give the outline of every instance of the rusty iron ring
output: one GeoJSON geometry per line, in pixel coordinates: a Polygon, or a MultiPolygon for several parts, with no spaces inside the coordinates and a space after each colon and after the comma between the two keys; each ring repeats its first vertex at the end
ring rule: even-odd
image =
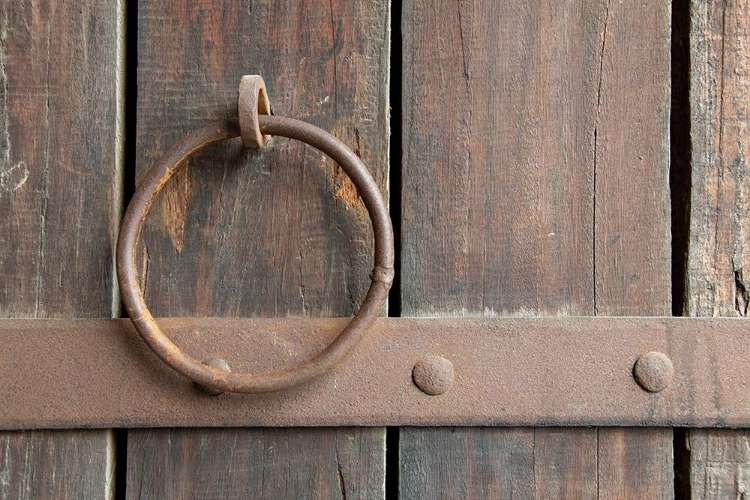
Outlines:
{"type": "Polygon", "coordinates": [[[267,392],[296,386],[324,373],[340,362],[359,341],[381,311],[393,281],[394,273],[394,240],[392,226],[388,210],[377,185],[365,166],[347,146],[330,134],[310,124],[289,118],[259,114],[259,126],[263,134],[285,137],[301,141],[321,151],[337,162],[354,184],[371,218],[375,243],[375,266],[371,276],[372,283],[359,311],[331,344],[308,361],[285,371],[257,374],[229,372],[206,365],[186,354],[163,333],[151,314],[145,302],[134,263],[137,245],[145,218],[159,192],[174,173],[190,156],[211,145],[224,140],[240,136],[240,127],[237,120],[217,121],[192,132],[176,144],[145,174],[131,200],[123,217],[117,244],[117,271],[122,298],[126,311],[139,334],[159,358],[175,370],[205,388],[219,392],[267,392]]]}

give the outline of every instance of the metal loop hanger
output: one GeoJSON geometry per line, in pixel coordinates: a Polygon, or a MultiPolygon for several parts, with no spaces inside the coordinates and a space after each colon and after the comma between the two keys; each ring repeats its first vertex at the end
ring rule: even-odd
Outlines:
{"type": "Polygon", "coordinates": [[[117,244],[117,273],[124,306],[138,333],[157,356],[172,368],[214,395],[224,392],[252,393],[274,391],[298,385],[324,373],[343,360],[347,354],[360,340],[382,310],[394,277],[394,237],[388,209],[377,185],[367,168],[347,146],[326,131],[299,120],[271,115],[271,107],[262,77],[255,75],[242,76],[239,89],[238,118],[213,122],[186,135],[146,172],[138,186],[123,217],[117,244]],[[231,372],[228,364],[222,360],[198,361],[184,352],[164,334],[147,307],[135,267],[136,248],[146,216],[158,194],[177,169],[183,167],[189,157],[215,143],[240,136],[247,148],[261,148],[271,136],[280,136],[301,141],[319,150],[337,162],[355,186],[365,205],[373,225],[375,245],[375,266],[371,276],[371,284],[359,311],[329,346],[308,361],[285,371],[256,374],[231,372]]]}

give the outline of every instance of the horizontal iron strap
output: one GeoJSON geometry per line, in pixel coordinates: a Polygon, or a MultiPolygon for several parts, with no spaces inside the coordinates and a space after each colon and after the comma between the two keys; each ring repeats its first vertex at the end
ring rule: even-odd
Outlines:
{"type": "MultiPolygon", "coordinates": [[[[750,426],[750,355],[747,320],[735,319],[573,317],[480,319],[452,318],[380,318],[349,357],[332,371],[300,387],[273,393],[209,397],[158,360],[134,332],[129,320],[0,320],[0,429],[120,427],[317,426],[358,425],[547,425],[750,426]],[[670,358],[675,371],[668,386],[660,392],[647,392],[634,379],[633,368],[640,356],[656,350],[670,358]],[[437,368],[444,368],[438,355],[453,365],[454,381],[430,378],[430,363],[437,359],[437,368]],[[446,392],[430,396],[415,385],[413,371],[419,363],[419,381],[428,392],[446,392]]],[[[260,372],[295,366],[325,347],[349,320],[345,319],[252,319],[184,318],[158,320],[167,334],[186,351],[200,359],[215,357],[226,359],[234,370],[260,372]]]]}

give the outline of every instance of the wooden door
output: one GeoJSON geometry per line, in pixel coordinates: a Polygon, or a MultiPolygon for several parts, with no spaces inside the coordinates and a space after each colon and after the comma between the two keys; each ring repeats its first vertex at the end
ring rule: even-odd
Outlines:
{"type": "MultiPolygon", "coordinates": [[[[406,315],[670,315],[669,129],[669,3],[656,1],[515,3],[501,2],[447,2],[438,10],[432,2],[409,2],[404,11],[404,123],[405,127],[402,238],[402,312],[406,315]]],[[[672,429],[565,428],[403,429],[401,435],[401,491],[406,498],[484,498],[521,496],[531,498],[668,498],[673,490],[672,429]]]]}
{"type": "MultiPolygon", "coordinates": [[[[112,254],[119,219],[141,172],[184,133],[208,121],[233,114],[240,75],[254,73],[265,77],[276,114],[304,119],[334,133],[362,158],[389,199],[397,237],[397,280],[385,314],[393,316],[620,315],[746,315],[749,297],[744,275],[748,208],[746,178],[749,7],[746,1],[644,0],[559,2],[425,1],[217,1],[9,1],[0,6],[0,314],[11,317],[120,317],[112,254]]],[[[392,428],[125,429],[82,431],[41,431],[0,434],[0,498],[741,498],[750,491],[748,437],[746,431],[627,428],[392,428]]],[[[142,285],[154,316],[351,316],[365,295],[372,258],[371,229],[354,187],[333,162],[304,145],[279,138],[255,153],[227,143],[198,156],[167,185],[146,222],[140,259],[142,285]]]]}

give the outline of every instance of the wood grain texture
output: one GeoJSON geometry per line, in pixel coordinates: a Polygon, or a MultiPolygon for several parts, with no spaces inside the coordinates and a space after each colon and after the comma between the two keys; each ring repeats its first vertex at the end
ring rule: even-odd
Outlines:
{"type": "Polygon", "coordinates": [[[708,429],[696,429],[688,432],[687,437],[690,454],[690,468],[691,498],[695,500],[724,499],[746,499],[750,491],[750,433],[746,430],[708,429]]]}
{"type": "Polygon", "coordinates": [[[403,275],[402,306],[405,315],[591,314],[593,310],[593,133],[595,126],[603,10],[593,2],[584,9],[586,16],[558,5],[539,10],[516,2],[426,2],[414,0],[404,4],[403,118],[403,275]]]}
{"type": "MultiPolygon", "coordinates": [[[[237,141],[223,144],[193,160],[168,184],[146,222],[141,256],[146,300],[155,316],[349,316],[356,312],[369,284],[373,248],[371,230],[365,207],[341,170],[322,154],[302,144],[278,138],[260,152],[245,152],[237,141]]],[[[239,78],[245,74],[262,74],[276,114],[305,120],[333,133],[356,152],[368,166],[385,195],[388,188],[388,76],[390,15],[388,2],[332,1],[324,4],[288,0],[197,2],[140,0],[139,29],[137,160],[139,173],[187,131],[213,119],[235,115],[239,78]]],[[[246,498],[247,489],[225,489],[205,477],[218,477],[230,467],[245,483],[269,498],[284,498],[292,490],[301,498],[339,491],[339,481],[371,498],[384,496],[384,429],[353,433],[352,454],[338,475],[319,471],[336,471],[335,438],[340,430],[246,429],[227,434],[223,431],[185,431],[180,448],[169,448],[170,431],[129,434],[129,453],[147,446],[170,449],[161,456],[169,463],[180,463],[187,468],[208,467],[210,474],[182,476],[179,491],[202,490],[207,498],[226,498],[221,492],[246,498]],[[277,450],[273,456],[259,447],[233,457],[210,451],[224,449],[235,439],[277,450]],[[199,447],[215,459],[209,464],[194,463],[200,455],[180,459],[178,449],[199,447]],[[373,484],[359,483],[369,476],[380,478],[373,484]],[[294,489],[286,482],[296,476],[294,489]]],[[[152,498],[156,491],[169,491],[168,477],[149,467],[136,483],[129,481],[128,496],[152,498]]],[[[136,478],[132,460],[128,467],[130,478],[136,478]]]]}
{"type": "MultiPolygon", "coordinates": [[[[68,1],[28,2],[11,0],[0,3],[0,215],[0,317],[112,317],[115,301],[112,250],[121,211],[118,130],[119,27],[120,15],[116,1],[68,1]]],[[[112,493],[113,447],[108,431],[0,433],[0,498],[104,498],[112,493]]]]}
{"type": "MultiPolygon", "coordinates": [[[[404,135],[402,296],[403,315],[670,315],[670,258],[668,176],[670,3],[641,1],[526,4],[521,2],[425,2],[407,1],[404,12],[404,135]]],[[[455,483],[466,486],[466,498],[484,498],[484,491],[493,491],[496,498],[668,498],[672,496],[672,434],[669,429],[458,429],[454,432],[414,429],[401,432],[401,493],[404,498],[434,498],[421,492],[427,483],[437,492],[451,491],[455,483]],[[456,457],[445,451],[436,456],[433,450],[456,450],[456,457]],[[518,455],[522,464],[505,465],[518,455]]]]}
{"type": "Polygon", "coordinates": [[[114,446],[109,431],[40,431],[21,433],[0,433],[0,499],[114,499],[114,461],[111,451],[114,446]]]}
{"type": "MultiPolygon", "coordinates": [[[[692,155],[692,188],[690,204],[690,230],[686,294],[686,314],[693,316],[746,316],[750,299],[747,277],[750,267],[750,201],[747,190],[749,179],[746,155],[750,147],[750,110],[748,106],[750,90],[750,3],[746,0],[720,2],[693,0],[691,4],[690,56],[691,60],[690,93],[692,155]]],[[[695,430],[687,432],[687,446],[690,451],[690,488],[694,499],[744,498],[750,494],[750,430],[695,430]]]]}
{"type": "Polygon", "coordinates": [[[128,448],[128,499],[153,498],[193,498],[197,499],[232,498],[277,499],[281,498],[360,499],[383,498],[385,445],[384,434],[379,428],[276,429],[268,428],[250,431],[246,429],[164,430],[137,430],[130,433],[133,442],[128,448]],[[364,442],[367,449],[361,449],[364,442]]]}
{"type": "MultiPolygon", "coordinates": [[[[154,315],[233,316],[352,316],[369,287],[373,248],[369,219],[352,183],[337,166],[323,154],[296,141],[278,138],[262,151],[245,152],[235,140],[191,161],[166,187],[147,220],[143,238],[145,295],[154,315]]],[[[354,150],[370,169],[385,196],[388,186],[387,100],[389,16],[387,2],[333,2],[329,5],[283,0],[246,2],[139,2],[138,168],[141,172],[187,131],[216,118],[235,116],[239,79],[244,74],[262,74],[276,114],[305,120],[331,132],[354,150]]]]}

